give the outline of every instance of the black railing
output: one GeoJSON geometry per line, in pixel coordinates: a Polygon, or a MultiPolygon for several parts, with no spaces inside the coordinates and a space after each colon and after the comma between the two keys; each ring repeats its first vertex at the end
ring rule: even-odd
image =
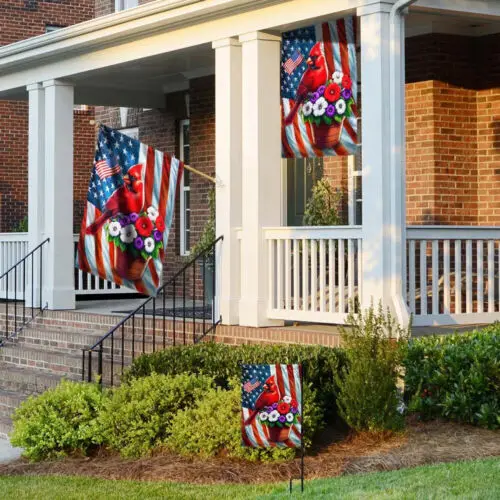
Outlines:
{"type": "Polygon", "coordinates": [[[48,305],[43,303],[42,293],[43,291],[43,254],[44,246],[49,242],[49,238],[47,238],[11,267],[0,276],[0,290],[5,291],[4,304],[4,319],[2,322],[2,338],[7,339],[15,337],[20,330],[28,323],[35,318],[38,312],[42,312],[48,305]],[[28,313],[26,304],[27,300],[29,302],[28,313]]]}
{"type": "Polygon", "coordinates": [[[158,290],[156,297],[150,297],[132,311],[90,348],[84,349],[82,353],[82,381],[96,381],[101,384],[113,386],[119,380],[127,365],[140,355],[180,344],[196,343],[215,329],[221,319],[217,312],[215,296],[216,278],[216,255],[217,245],[223,240],[222,235],[193,258],[158,290]]]}

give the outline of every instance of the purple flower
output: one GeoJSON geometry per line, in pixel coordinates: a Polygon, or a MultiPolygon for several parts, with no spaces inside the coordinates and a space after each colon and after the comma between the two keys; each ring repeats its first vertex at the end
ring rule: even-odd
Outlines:
{"type": "Polygon", "coordinates": [[[134,247],[138,250],[142,250],[144,247],[144,242],[142,238],[140,237],[136,237],[134,240],[134,247]]]}
{"type": "Polygon", "coordinates": [[[310,98],[310,100],[313,104],[314,103],[319,99],[320,95],[318,92],[313,92],[310,98]]]}
{"type": "Polygon", "coordinates": [[[335,106],[331,104],[327,107],[326,111],[326,115],[331,118],[334,117],[335,113],[335,106]]]}
{"type": "Polygon", "coordinates": [[[154,240],[157,242],[161,241],[162,239],[162,233],[160,231],[156,230],[154,230],[153,235],[154,240]]]}
{"type": "Polygon", "coordinates": [[[284,415],[280,415],[279,419],[278,417],[279,422],[284,423],[286,421],[286,417],[284,415]]]}
{"type": "Polygon", "coordinates": [[[128,226],[131,222],[131,218],[125,215],[121,217],[120,217],[119,221],[122,227],[128,226]]]}
{"type": "Polygon", "coordinates": [[[298,409],[293,407],[292,406],[291,411],[294,415],[295,414],[298,413],[298,409]]]}
{"type": "Polygon", "coordinates": [[[135,224],[136,220],[137,222],[138,217],[139,217],[137,213],[133,212],[130,214],[129,215],[130,222],[135,224]]]}
{"type": "Polygon", "coordinates": [[[323,96],[325,91],[326,87],[327,86],[323,85],[319,87],[318,88],[316,92],[320,95],[318,96],[323,96]]]}
{"type": "Polygon", "coordinates": [[[273,403],[272,405],[272,409],[275,410],[277,409],[278,405],[278,403],[273,403]]]}
{"type": "Polygon", "coordinates": [[[344,88],[341,93],[342,97],[346,100],[350,99],[352,96],[352,91],[350,89],[346,88],[344,88]]]}

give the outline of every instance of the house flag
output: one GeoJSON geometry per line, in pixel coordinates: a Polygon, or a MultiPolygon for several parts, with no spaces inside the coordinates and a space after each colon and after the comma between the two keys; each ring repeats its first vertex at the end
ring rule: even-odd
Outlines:
{"type": "Polygon", "coordinates": [[[355,17],[349,17],[335,21],[320,24],[282,33],[281,77],[282,157],[287,158],[304,158],[355,154],[357,142],[356,102],[357,98],[357,73],[355,31],[355,17]]]}
{"type": "Polygon", "coordinates": [[[274,364],[270,365],[242,365],[242,421],[241,425],[242,435],[242,445],[250,447],[291,447],[298,448],[302,446],[302,374],[300,365],[274,364]]]}
{"type": "Polygon", "coordinates": [[[81,270],[122,286],[134,289],[145,294],[155,296],[161,281],[163,257],[167,244],[174,211],[176,192],[183,168],[182,162],[101,124],[98,135],[94,164],[87,193],[87,202],[84,212],[78,245],[77,266],[81,270]]]}

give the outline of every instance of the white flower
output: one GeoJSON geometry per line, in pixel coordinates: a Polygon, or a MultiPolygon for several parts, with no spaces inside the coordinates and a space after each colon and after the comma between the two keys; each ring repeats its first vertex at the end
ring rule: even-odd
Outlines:
{"type": "Polygon", "coordinates": [[[293,422],[294,418],[294,415],[291,413],[287,413],[285,417],[288,423],[289,422],[293,422]]]}
{"type": "Polygon", "coordinates": [[[260,414],[259,412],[259,417],[261,421],[266,421],[268,418],[268,414],[265,412],[261,412],[260,414]]]}
{"type": "Polygon", "coordinates": [[[120,235],[121,230],[121,226],[119,222],[118,221],[114,221],[109,224],[108,229],[110,236],[115,237],[120,235]]]}
{"type": "Polygon", "coordinates": [[[314,116],[318,117],[324,115],[325,112],[327,107],[328,107],[328,103],[324,97],[320,97],[315,103],[313,106],[313,112],[314,116]]]}
{"type": "Polygon", "coordinates": [[[303,115],[306,116],[310,116],[313,111],[313,105],[310,101],[306,101],[308,102],[305,102],[302,108],[303,115]]]}
{"type": "Polygon", "coordinates": [[[154,251],[155,245],[154,239],[150,237],[149,237],[144,240],[144,246],[145,250],[147,253],[151,253],[154,251]]]}
{"type": "Polygon", "coordinates": [[[332,78],[333,82],[337,84],[341,84],[342,83],[343,73],[340,71],[336,71],[332,74],[332,78]]]}
{"type": "Polygon", "coordinates": [[[159,213],[155,207],[151,206],[147,209],[147,213],[149,218],[153,223],[155,221],[159,214],[159,213]]]}
{"type": "Polygon", "coordinates": [[[291,403],[292,398],[289,396],[285,396],[282,398],[284,402],[288,404],[291,403]]]}
{"type": "Polygon", "coordinates": [[[269,415],[269,421],[272,422],[276,422],[278,419],[280,415],[278,411],[277,410],[273,410],[269,415]]]}
{"type": "Polygon", "coordinates": [[[343,115],[345,113],[346,109],[346,104],[344,100],[343,99],[339,99],[335,105],[336,110],[339,115],[343,115]]]}
{"type": "Polygon", "coordinates": [[[130,224],[120,229],[120,238],[123,243],[132,243],[135,238],[137,237],[137,233],[135,227],[131,224],[130,224]]]}

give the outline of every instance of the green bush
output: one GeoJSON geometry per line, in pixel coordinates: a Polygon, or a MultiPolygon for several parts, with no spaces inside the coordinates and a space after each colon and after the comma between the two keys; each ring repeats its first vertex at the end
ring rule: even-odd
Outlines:
{"type": "Polygon", "coordinates": [[[123,457],[137,457],[147,454],[154,448],[162,445],[169,434],[172,419],[177,411],[191,406],[205,395],[207,391],[213,387],[213,381],[210,377],[184,374],[173,376],[162,375],[154,373],[147,377],[132,380],[114,390],[101,415],[100,421],[106,441],[110,446],[120,452],[123,457]]]}
{"type": "Polygon", "coordinates": [[[334,419],[336,412],[336,397],[337,389],[334,377],[345,364],[345,355],[343,350],[321,346],[295,345],[251,345],[231,346],[209,342],[186,346],[178,346],[151,354],[146,354],[136,359],[126,375],[126,380],[146,376],[154,372],[171,375],[182,373],[202,374],[213,378],[217,386],[228,389],[230,379],[241,378],[241,364],[303,363],[304,369],[304,376],[305,382],[310,383],[314,389],[318,390],[317,396],[319,405],[326,409],[329,419],[334,419]]]}
{"type": "Polygon", "coordinates": [[[377,312],[373,307],[358,314],[350,313],[347,322],[350,328],[341,330],[348,360],[347,366],[342,369],[341,374],[336,376],[339,388],[338,401],[339,413],[350,427],[358,431],[370,431],[393,430],[403,427],[404,419],[398,408],[400,401],[397,385],[400,378],[400,368],[410,330],[404,330],[398,326],[388,310],[385,314],[380,304],[377,312]]]}
{"type": "MultiPolygon", "coordinates": [[[[241,446],[241,389],[238,382],[233,382],[233,386],[226,390],[219,388],[209,391],[194,407],[178,412],[172,422],[171,433],[166,442],[168,447],[175,452],[185,455],[196,455],[201,457],[226,456],[251,460],[260,460],[267,461],[292,459],[296,451],[292,449],[273,448],[267,449],[258,449],[241,446]]],[[[315,391],[311,390],[309,386],[304,386],[305,423],[305,445],[309,446],[313,436],[321,427],[323,416],[321,408],[315,403],[316,397],[315,391]]]]}
{"type": "Polygon", "coordinates": [[[24,456],[34,461],[61,456],[73,451],[79,451],[85,454],[92,448],[102,443],[103,439],[98,421],[98,416],[104,405],[106,396],[97,385],[93,384],[71,382],[63,380],[57,387],[50,389],[38,396],[33,396],[21,404],[14,414],[13,418],[14,428],[11,438],[12,445],[24,448],[24,456]]]}
{"type": "Polygon", "coordinates": [[[448,336],[434,336],[412,340],[409,345],[408,354],[405,360],[405,388],[407,397],[410,401],[410,409],[419,412],[424,419],[439,417],[495,429],[500,428],[500,324],[496,323],[482,330],[448,336]]]}

